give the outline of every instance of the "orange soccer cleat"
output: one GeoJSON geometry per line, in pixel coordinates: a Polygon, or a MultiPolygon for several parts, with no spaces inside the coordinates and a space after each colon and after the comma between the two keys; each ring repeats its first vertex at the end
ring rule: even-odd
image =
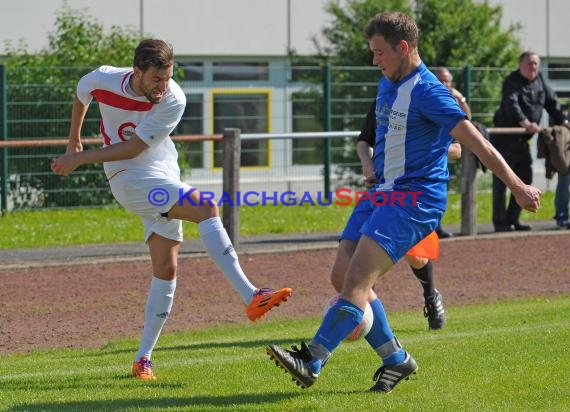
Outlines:
{"type": "Polygon", "coordinates": [[[141,380],[156,380],[155,376],[152,369],[152,363],[148,357],[142,356],[139,360],[134,362],[132,366],[132,375],[137,378],[141,380]]]}
{"type": "Polygon", "coordinates": [[[252,300],[246,309],[246,316],[252,321],[257,320],[274,307],[279,305],[287,300],[292,294],[292,288],[283,288],[277,291],[267,288],[261,288],[255,292],[252,300]]]}

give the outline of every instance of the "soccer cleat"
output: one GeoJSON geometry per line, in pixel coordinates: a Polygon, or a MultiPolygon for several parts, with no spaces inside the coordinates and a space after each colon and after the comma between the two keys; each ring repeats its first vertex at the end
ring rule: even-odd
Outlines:
{"type": "Polygon", "coordinates": [[[134,362],[132,366],[132,375],[137,378],[141,380],[156,380],[155,376],[152,369],[152,363],[148,357],[142,356],[139,360],[134,362]]]}
{"type": "Polygon", "coordinates": [[[276,345],[270,345],[266,347],[266,351],[270,358],[275,361],[276,365],[290,374],[297,385],[304,389],[313,385],[319,376],[320,370],[322,365],[319,359],[313,358],[311,353],[306,344],[302,341],[300,350],[296,345],[292,345],[292,351],[284,349],[276,345]]]}
{"type": "Polygon", "coordinates": [[[434,294],[425,298],[424,315],[428,320],[429,329],[435,330],[443,328],[445,323],[445,313],[443,305],[443,297],[436,289],[434,294]]]}
{"type": "Polygon", "coordinates": [[[403,380],[408,380],[411,374],[415,374],[418,368],[417,364],[413,358],[406,352],[406,358],[402,363],[394,365],[383,365],[374,373],[373,380],[377,382],[369,389],[372,391],[388,393],[391,392],[398,383],[403,380]]]}
{"type": "Polygon", "coordinates": [[[287,300],[292,294],[292,288],[285,288],[275,291],[268,288],[261,288],[255,292],[251,302],[246,308],[246,316],[252,321],[257,320],[274,307],[279,305],[287,300]]]}

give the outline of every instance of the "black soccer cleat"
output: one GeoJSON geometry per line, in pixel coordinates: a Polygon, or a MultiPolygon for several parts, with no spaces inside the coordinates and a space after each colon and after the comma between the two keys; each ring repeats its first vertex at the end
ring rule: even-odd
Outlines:
{"type": "Polygon", "coordinates": [[[445,317],[445,313],[443,305],[443,297],[436,289],[434,294],[425,298],[424,315],[428,320],[429,329],[434,330],[442,329],[444,326],[446,318],[445,317]]]}
{"type": "Polygon", "coordinates": [[[304,389],[313,385],[319,376],[321,365],[320,360],[313,358],[311,353],[306,344],[302,341],[300,350],[296,345],[291,346],[293,350],[287,350],[272,344],[266,347],[266,351],[270,358],[275,361],[275,364],[290,374],[297,385],[304,389]]]}
{"type": "Polygon", "coordinates": [[[397,384],[403,380],[408,380],[411,374],[415,374],[418,368],[417,364],[413,358],[406,352],[406,358],[402,363],[394,365],[388,365],[382,366],[374,373],[373,380],[377,382],[369,389],[372,391],[388,393],[392,391],[397,384]]]}

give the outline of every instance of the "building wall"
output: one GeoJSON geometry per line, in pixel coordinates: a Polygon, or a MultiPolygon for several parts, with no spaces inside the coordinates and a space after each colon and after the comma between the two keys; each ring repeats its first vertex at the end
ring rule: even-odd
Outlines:
{"type": "MultiPolygon", "coordinates": [[[[324,9],[328,0],[99,0],[66,0],[73,9],[84,9],[108,28],[112,25],[130,26],[144,34],[167,39],[173,44],[178,55],[205,56],[285,56],[289,50],[294,50],[301,55],[315,53],[311,38],[319,35],[321,27],[330,19],[324,9]]],[[[558,57],[569,58],[567,21],[570,14],[570,0],[486,0],[492,5],[502,5],[504,10],[503,27],[519,21],[523,27],[520,36],[523,47],[534,50],[544,57],[558,57]]],[[[33,52],[48,46],[47,34],[52,31],[56,12],[62,8],[64,0],[0,0],[0,55],[6,40],[16,42],[23,38],[33,52]]]]}
{"type": "MultiPolygon", "coordinates": [[[[132,27],[143,34],[166,39],[172,43],[178,55],[209,56],[285,56],[290,49],[302,54],[310,54],[314,52],[310,38],[319,33],[322,23],[326,21],[324,9],[325,0],[113,0],[67,0],[68,5],[75,9],[85,10],[107,28],[113,25],[132,27]]],[[[47,35],[53,28],[56,13],[65,3],[61,0],[0,0],[0,45],[2,49],[6,40],[16,42],[23,38],[33,52],[48,46],[47,35]]]]}
{"type": "Polygon", "coordinates": [[[568,16],[570,12],[570,2],[566,0],[487,0],[492,6],[503,5],[503,14],[502,27],[505,28],[509,25],[519,23],[523,26],[519,35],[523,49],[533,50],[543,57],[555,58],[559,57],[570,58],[570,48],[568,47],[569,33],[567,28],[568,24],[568,16]]]}

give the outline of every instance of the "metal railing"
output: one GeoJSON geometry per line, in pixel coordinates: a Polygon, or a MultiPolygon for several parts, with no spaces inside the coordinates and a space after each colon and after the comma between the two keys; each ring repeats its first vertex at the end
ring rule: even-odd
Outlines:
{"type": "MultiPolygon", "coordinates": [[[[236,194],[240,191],[239,182],[239,167],[236,167],[236,159],[240,159],[241,140],[254,139],[280,139],[303,138],[330,138],[347,136],[352,137],[358,136],[359,132],[320,132],[298,133],[262,134],[241,134],[240,129],[225,129],[224,134],[224,153],[232,153],[224,158],[224,193],[228,195],[232,201],[236,204],[236,194]],[[233,170],[226,177],[225,168],[233,170]]],[[[476,180],[478,165],[478,160],[467,148],[463,148],[461,160],[461,235],[477,235],[477,204],[476,200],[477,184],[476,180]]],[[[239,206],[226,206],[223,212],[224,223],[236,248],[239,246],[239,236],[238,232],[239,222],[239,206]]],[[[488,128],[489,133],[494,136],[526,133],[525,128],[488,128]]],[[[330,190],[330,183],[325,178],[323,192],[327,194],[330,190]]],[[[325,169],[330,168],[330,163],[325,162],[325,169]]]]}

